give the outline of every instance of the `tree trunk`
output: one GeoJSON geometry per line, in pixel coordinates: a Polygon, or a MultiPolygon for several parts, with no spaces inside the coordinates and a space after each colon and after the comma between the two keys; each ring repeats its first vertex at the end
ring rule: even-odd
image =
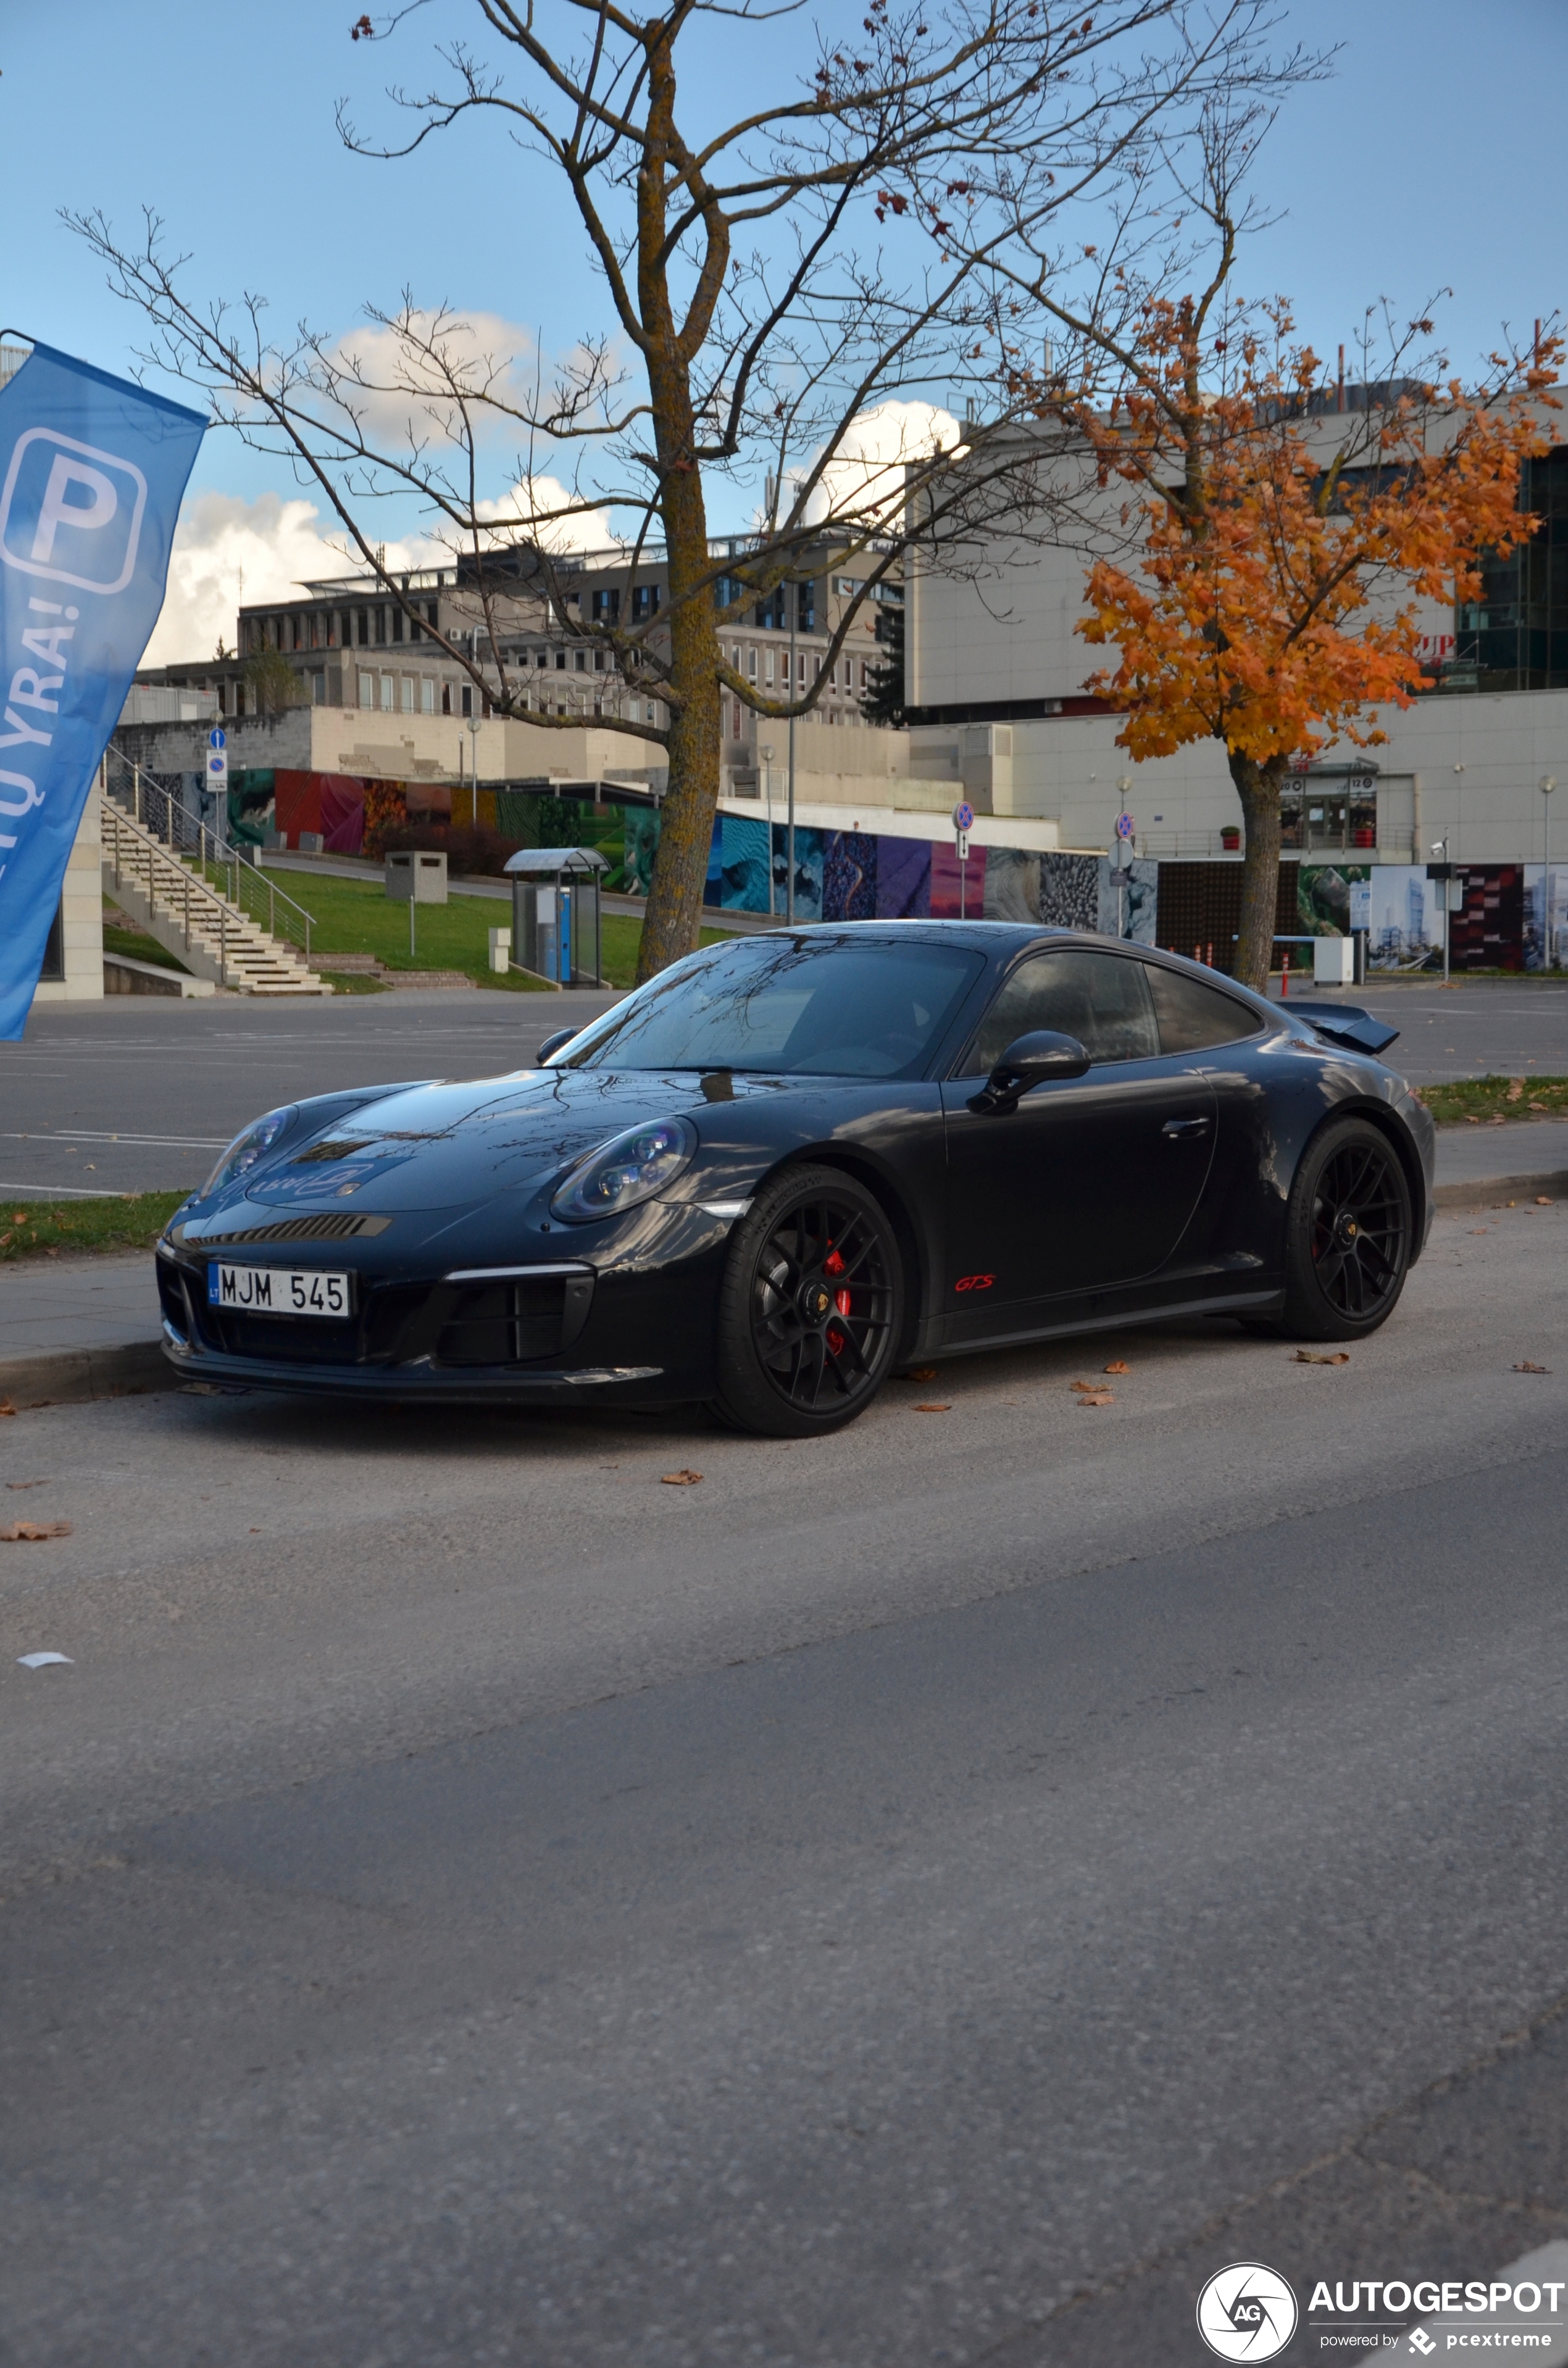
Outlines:
{"type": "Polygon", "coordinates": [[[1267,995],[1276,921],[1281,835],[1280,788],[1288,768],[1285,757],[1272,757],[1262,765],[1233,750],[1228,755],[1229,768],[1241,803],[1244,819],[1244,855],[1240,928],[1233,975],[1256,992],[1267,995]]]}
{"type": "Polygon", "coordinates": [[[645,913],[637,973],[639,985],[698,946],[720,775],[721,693],[718,679],[719,651],[711,598],[698,586],[709,564],[704,499],[696,468],[667,484],[664,502],[671,615],[668,784],[662,810],[662,826],[645,913]]]}
{"type": "Polygon", "coordinates": [[[719,650],[712,598],[703,583],[709,565],[704,486],[694,450],[697,437],[689,373],[730,261],[727,226],[716,208],[706,211],[708,242],[703,268],[684,323],[677,326],[670,296],[667,216],[671,165],[682,154],[675,120],[676,81],[669,23],[655,20],[648,30],[649,101],[643,160],[638,181],[638,291],[666,552],[670,646],[666,791],[638,961],[639,985],[698,946],[720,770],[721,694],[718,679],[719,650]]]}

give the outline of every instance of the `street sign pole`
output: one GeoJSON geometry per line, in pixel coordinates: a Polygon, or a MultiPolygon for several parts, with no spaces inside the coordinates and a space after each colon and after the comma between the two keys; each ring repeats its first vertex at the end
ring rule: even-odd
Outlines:
{"type": "MultiPolygon", "coordinates": [[[[227,824],[228,762],[226,746],[226,732],[221,727],[214,727],[209,734],[209,751],[206,767],[206,786],[215,799],[222,801],[222,823],[227,824]]],[[[173,844],[172,815],[171,812],[170,839],[173,844]]]]}

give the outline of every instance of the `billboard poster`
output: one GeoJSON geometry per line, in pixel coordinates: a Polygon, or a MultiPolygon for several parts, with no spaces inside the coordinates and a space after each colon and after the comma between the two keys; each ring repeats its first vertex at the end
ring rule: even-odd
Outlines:
{"type": "Polygon", "coordinates": [[[1444,922],[1442,882],[1427,879],[1425,866],[1373,866],[1368,875],[1368,966],[1369,971],[1413,972],[1441,968],[1444,922]]]}

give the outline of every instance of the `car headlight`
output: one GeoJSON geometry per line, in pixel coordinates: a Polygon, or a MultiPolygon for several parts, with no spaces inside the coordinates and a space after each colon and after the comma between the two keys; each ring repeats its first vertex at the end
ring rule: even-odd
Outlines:
{"type": "Polygon", "coordinates": [[[201,1190],[206,1198],[236,1179],[260,1161],[296,1115],[296,1106],[288,1106],[265,1115],[238,1135],[223,1154],[201,1190]]]}
{"type": "Polygon", "coordinates": [[[565,1221],[583,1222],[616,1214],[660,1193],[686,1168],[699,1145],[696,1129],[685,1118],[676,1117],[630,1129],[590,1155],[568,1174],[551,1201],[551,1212],[565,1221]]]}

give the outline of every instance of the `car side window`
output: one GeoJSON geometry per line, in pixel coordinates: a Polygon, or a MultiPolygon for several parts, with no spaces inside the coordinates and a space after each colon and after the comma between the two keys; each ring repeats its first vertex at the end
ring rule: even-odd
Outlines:
{"type": "Polygon", "coordinates": [[[1231,1043],[1260,1033],[1264,1024],[1255,1011],[1223,990],[1183,973],[1147,963],[1146,970],[1159,1030],[1161,1050],[1165,1053],[1188,1053],[1231,1043]]]}
{"type": "Polygon", "coordinates": [[[1062,949],[1029,957],[1006,978],[982,1022],[965,1065],[966,1074],[989,1074],[1010,1043],[1020,1035],[1045,1029],[1078,1039],[1095,1064],[1155,1057],[1161,1049],[1143,963],[1089,950],[1062,949]]]}

